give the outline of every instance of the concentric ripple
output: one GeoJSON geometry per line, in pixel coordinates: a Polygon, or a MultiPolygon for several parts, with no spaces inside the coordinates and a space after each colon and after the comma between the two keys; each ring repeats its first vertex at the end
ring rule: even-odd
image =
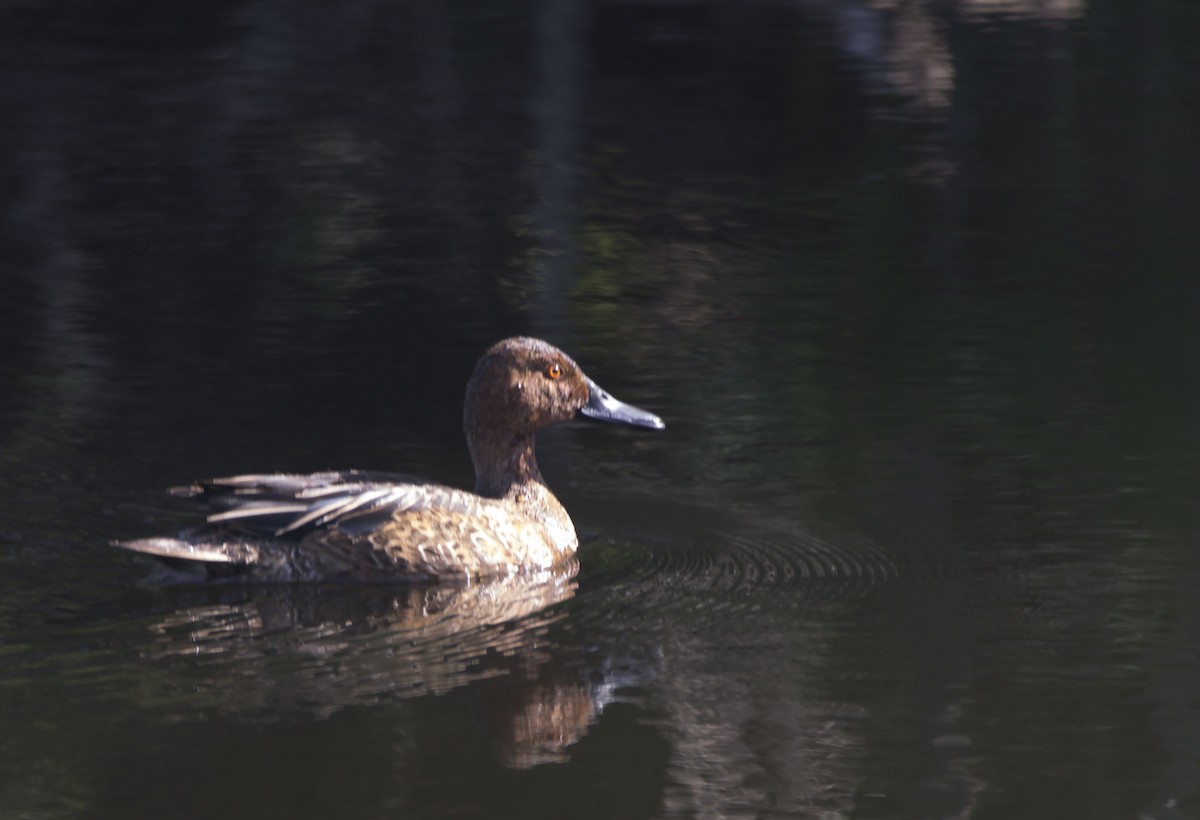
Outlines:
{"type": "Polygon", "coordinates": [[[798,535],[787,541],[764,535],[732,534],[708,540],[702,540],[687,544],[669,544],[653,551],[652,558],[656,571],[688,585],[750,592],[824,579],[870,585],[897,576],[898,569],[892,558],[880,549],[858,545],[853,549],[836,546],[812,536],[798,535]]]}
{"type": "Polygon", "coordinates": [[[898,578],[901,569],[893,556],[876,545],[843,539],[835,542],[807,532],[744,531],[727,533],[717,532],[657,540],[632,538],[627,541],[603,540],[582,546],[583,567],[581,591],[604,589],[618,597],[631,596],[660,606],[675,601],[685,605],[690,597],[714,593],[730,596],[724,603],[754,605],[768,598],[801,602],[858,597],[871,588],[898,578]]]}

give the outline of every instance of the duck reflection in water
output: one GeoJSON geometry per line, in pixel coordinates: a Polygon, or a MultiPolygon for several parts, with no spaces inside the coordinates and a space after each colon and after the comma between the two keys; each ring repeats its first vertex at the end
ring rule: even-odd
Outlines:
{"type": "Polygon", "coordinates": [[[375,580],[459,580],[549,570],[570,560],[579,545],[573,522],[541,477],[533,450],[537,430],[579,416],[660,430],[665,426],[658,416],[616,400],[591,380],[567,354],[541,340],[518,336],[494,344],[479,360],[468,383],[464,407],[464,429],[476,473],[475,493],[395,476],[352,471],[297,475],[247,475],[202,481],[171,492],[209,503],[208,525],[181,535],[116,542],[119,546],[158,557],[175,569],[192,570],[189,580],[211,578],[262,581],[375,580]]]}
{"type": "Polygon", "coordinates": [[[154,639],[146,654],[159,662],[143,668],[139,688],[155,690],[172,720],[204,720],[215,713],[255,721],[305,714],[326,717],[348,707],[396,703],[471,687],[470,698],[489,746],[499,762],[513,769],[564,761],[631,675],[628,666],[586,659],[579,646],[562,644],[569,631],[554,627],[568,616],[560,605],[575,595],[574,561],[546,572],[515,574],[468,585],[341,585],[199,586],[164,590],[178,608],[151,624],[154,639]]]}

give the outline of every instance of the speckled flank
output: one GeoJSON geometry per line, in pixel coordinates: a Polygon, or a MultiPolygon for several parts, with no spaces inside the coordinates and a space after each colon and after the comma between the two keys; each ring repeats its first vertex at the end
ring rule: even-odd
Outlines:
{"type": "MultiPolygon", "coordinates": [[[[540,476],[533,447],[536,430],[589,411],[595,387],[568,355],[541,340],[519,337],[498,342],[481,357],[468,383],[464,408],[464,430],[477,475],[474,493],[395,476],[349,471],[301,475],[249,475],[203,481],[171,492],[207,501],[212,511],[208,525],[175,538],[151,538],[119,542],[120,546],[174,561],[203,562],[212,576],[277,581],[310,581],[326,579],[465,579],[545,570],[568,561],[579,546],[573,522],[540,476]]],[[[620,403],[603,392],[605,420],[662,428],[658,417],[620,403]]]]}
{"type": "Polygon", "coordinates": [[[471,512],[451,512],[438,508],[396,511],[388,520],[368,532],[356,535],[337,528],[323,529],[303,539],[296,549],[314,577],[375,577],[393,574],[432,578],[484,576],[550,568],[575,553],[578,543],[573,526],[560,505],[561,520],[549,521],[522,514],[505,504],[481,498],[476,501],[471,512]]]}

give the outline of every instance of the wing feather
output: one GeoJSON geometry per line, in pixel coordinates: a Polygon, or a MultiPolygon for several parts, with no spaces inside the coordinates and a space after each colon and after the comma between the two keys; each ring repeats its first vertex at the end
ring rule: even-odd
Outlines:
{"type": "Polygon", "coordinates": [[[392,494],[391,489],[379,489],[360,492],[355,494],[337,498],[324,504],[308,508],[310,512],[295,519],[288,525],[277,530],[275,535],[283,535],[301,528],[310,523],[320,526],[340,517],[350,511],[376,502],[383,498],[392,494]]]}
{"type": "Polygon", "coordinates": [[[319,473],[310,475],[271,474],[249,474],[201,481],[187,487],[174,488],[171,493],[193,498],[208,505],[210,523],[258,534],[290,539],[300,539],[319,529],[339,528],[344,523],[358,530],[366,519],[376,520],[403,511],[437,508],[468,513],[481,500],[460,490],[414,480],[410,476],[352,471],[319,473]]]}

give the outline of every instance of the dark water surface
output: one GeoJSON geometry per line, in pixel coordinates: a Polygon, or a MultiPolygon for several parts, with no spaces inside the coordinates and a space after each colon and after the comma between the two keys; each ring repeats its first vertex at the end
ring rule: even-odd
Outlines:
{"type": "Polygon", "coordinates": [[[1186,818],[1200,813],[1200,5],[1182,0],[825,2],[366,3],[11,3],[0,14],[0,818],[443,817],[1186,818]],[[161,489],[199,476],[351,467],[412,472],[461,486],[473,479],[459,429],[462,389],[476,356],[494,340],[520,331],[558,342],[613,394],[664,416],[665,433],[573,425],[542,437],[542,467],[583,533],[579,570],[450,590],[382,587],[151,588],[146,566],[107,541],[176,530],[192,516],[161,489]]]}

